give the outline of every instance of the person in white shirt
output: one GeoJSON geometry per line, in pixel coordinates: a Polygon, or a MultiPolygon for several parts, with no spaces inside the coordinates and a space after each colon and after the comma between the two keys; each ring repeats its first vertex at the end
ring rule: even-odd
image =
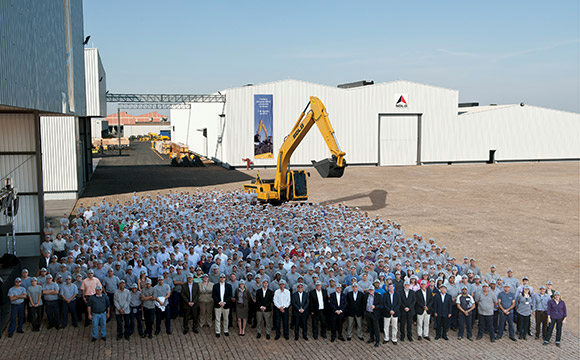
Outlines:
{"type": "Polygon", "coordinates": [[[279,339],[281,335],[281,331],[280,327],[282,321],[283,325],[284,338],[288,340],[289,338],[289,326],[288,322],[289,318],[288,314],[291,300],[289,291],[285,289],[286,281],[282,279],[279,283],[279,289],[275,291],[273,301],[274,305],[274,309],[275,327],[276,333],[275,340],[279,339]]]}

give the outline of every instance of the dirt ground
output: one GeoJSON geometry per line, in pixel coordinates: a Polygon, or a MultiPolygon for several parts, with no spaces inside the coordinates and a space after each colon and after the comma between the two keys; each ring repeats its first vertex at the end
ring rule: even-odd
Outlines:
{"type": "MultiPolygon", "coordinates": [[[[536,289],[548,280],[552,280],[555,289],[560,291],[568,306],[569,318],[566,327],[577,334],[580,328],[578,279],[580,275],[580,164],[576,162],[555,162],[551,163],[524,163],[518,164],[382,167],[348,167],[341,179],[322,179],[312,168],[309,183],[309,195],[312,202],[343,203],[366,210],[373,217],[377,214],[384,219],[392,219],[402,223],[406,234],[421,233],[425,238],[434,237],[438,245],[446,245],[449,252],[461,262],[464,255],[475,257],[482,273],[488,272],[490,264],[496,264],[498,273],[505,274],[508,267],[513,268],[516,277],[529,276],[531,285],[536,289]]],[[[244,180],[220,185],[174,188],[181,190],[207,189],[240,190],[244,180]]],[[[231,172],[239,178],[240,174],[255,176],[256,170],[231,172]]],[[[264,178],[273,177],[273,168],[259,171],[264,178]]],[[[160,189],[149,193],[165,192],[169,189],[160,189]]],[[[91,202],[93,198],[85,198],[78,201],[91,202]]],[[[195,171],[206,172],[212,169],[204,168],[195,171]]]]}

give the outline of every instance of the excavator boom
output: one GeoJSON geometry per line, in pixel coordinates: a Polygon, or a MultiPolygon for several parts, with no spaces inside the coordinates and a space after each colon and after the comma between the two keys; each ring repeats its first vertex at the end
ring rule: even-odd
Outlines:
{"type": "Polygon", "coordinates": [[[263,180],[259,178],[252,184],[248,184],[244,186],[245,191],[258,193],[258,200],[270,202],[278,202],[290,200],[307,200],[307,188],[306,173],[302,170],[289,170],[291,156],[314,124],[316,124],[331,153],[331,157],[320,161],[312,161],[313,165],[323,178],[343,176],[346,165],[345,157],[346,153],[340,148],[325,107],[317,97],[311,96],[309,102],[301,114],[280,148],[277,159],[275,180],[263,180]],[[310,106],[310,111],[307,111],[310,106]]]}

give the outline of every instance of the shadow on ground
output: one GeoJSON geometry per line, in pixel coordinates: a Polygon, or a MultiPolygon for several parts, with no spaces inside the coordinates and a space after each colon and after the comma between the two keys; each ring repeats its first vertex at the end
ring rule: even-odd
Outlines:
{"type": "Polygon", "coordinates": [[[201,187],[243,181],[249,181],[252,177],[235,170],[228,170],[218,165],[210,165],[204,168],[191,168],[173,167],[169,165],[138,165],[134,166],[98,166],[90,181],[83,192],[81,197],[93,197],[115,195],[124,193],[150,191],[182,187],[201,187]]]}
{"type": "Polygon", "coordinates": [[[327,205],[331,204],[335,204],[359,199],[369,198],[371,201],[371,205],[365,206],[358,206],[361,210],[366,211],[372,211],[380,209],[387,207],[386,206],[387,191],[378,189],[372,191],[344,197],[322,202],[321,204],[327,205]]]}

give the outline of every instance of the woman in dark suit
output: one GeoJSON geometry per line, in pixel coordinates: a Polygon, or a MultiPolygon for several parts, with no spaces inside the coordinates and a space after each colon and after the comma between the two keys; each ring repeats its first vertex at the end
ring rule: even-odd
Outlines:
{"type": "Polygon", "coordinates": [[[238,289],[236,289],[234,296],[236,303],[236,310],[239,332],[239,336],[244,336],[247,323],[249,307],[250,295],[248,290],[245,286],[245,280],[241,279],[239,282],[238,289]]]}

